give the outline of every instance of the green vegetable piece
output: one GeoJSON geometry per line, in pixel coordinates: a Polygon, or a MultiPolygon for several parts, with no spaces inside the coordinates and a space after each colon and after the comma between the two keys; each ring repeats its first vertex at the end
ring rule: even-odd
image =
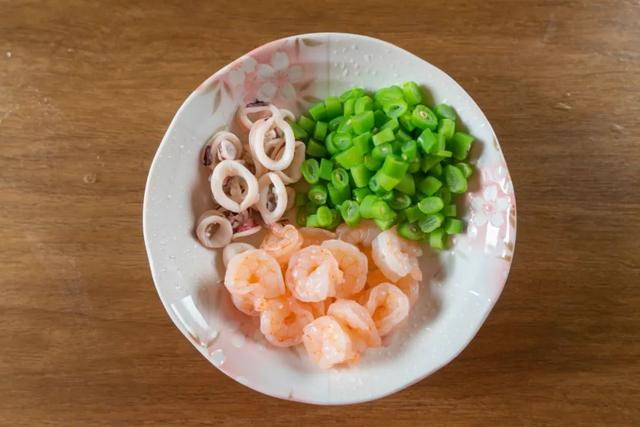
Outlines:
{"type": "Polygon", "coordinates": [[[449,189],[453,193],[460,194],[467,191],[467,181],[463,174],[461,170],[455,166],[451,165],[447,165],[444,170],[445,181],[449,189]]]}
{"type": "Polygon", "coordinates": [[[340,97],[340,101],[344,103],[345,102],[349,99],[354,98],[358,98],[364,95],[365,93],[364,89],[359,87],[355,87],[353,88],[348,90],[343,93],[340,97]]]}
{"type": "Polygon", "coordinates": [[[360,214],[362,218],[373,219],[373,204],[381,199],[374,194],[370,194],[364,196],[360,202],[360,214]]]}
{"type": "Polygon", "coordinates": [[[330,132],[325,139],[325,146],[327,151],[330,155],[334,155],[340,152],[339,148],[337,146],[334,142],[334,137],[336,134],[336,132],[330,132]]]}
{"type": "Polygon", "coordinates": [[[430,246],[434,249],[443,249],[445,245],[445,234],[443,229],[442,228],[438,228],[438,229],[432,231],[429,235],[429,240],[430,246]]]}
{"type": "Polygon", "coordinates": [[[301,168],[301,172],[305,180],[310,184],[316,184],[319,180],[319,166],[317,160],[313,159],[307,159],[302,162],[301,168]]]}
{"type": "Polygon", "coordinates": [[[320,102],[321,103],[314,104],[309,110],[309,114],[315,121],[319,121],[324,120],[328,118],[325,105],[324,103],[320,102]]]}
{"type": "Polygon", "coordinates": [[[346,169],[350,169],[359,164],[363,163],[364,159],[364,155],[358,147],[352,146],[352,147],[335,155],[334,160],[342,167],[346,169]]]}
{"type": "Polygon", "coordinates": [[[355,133],[359,135],[372,130],[375,124],[374,113],[371,111],[364,111],[352,117],[351,122],[352,127],[355,133]]]}
{"type": "Polygon", "coordinates": [[[411,206],[410,206],[404,210],[405,217],[407,221],[413,223],[425,217],[425,213],[424,215],[417,206],[418,205],[413,205],[411,206]]]}
{"type": "Polygon", "coordinates": [[[355,98],[349,98],[351,99],[347,99],[344,103],[343,108],[344,117],[347,118],[351,117],[354,113],[355,107],[355,98]]]}
{"type": "Polygon", "coordinates": [[[339,116],[329,121],[328,126],[330,132],[336,131],[340,126],[347,118],[343,116],[339,116]]]}
{"type": "Polygon", "coordinates": [[[418,204],[418,208],[425,214],[434,214],[442,210],[444,206],[444,203],[442,199],[436,196],[430,196],[422,199],[418,204]]]}
{"type": "Polygon", "coordinates": [[[362,188],[367,187],[372,175],[372,172],[368,170],[364,164],[360,164],[355,166],[350,169],[351,174],[354,183],[357,188],[362,188]]]}
{"type": "Polygon", "coordinates": [[[387,156],[384,161],[381,171],[387,175],[391,177],[395,178],[399,180],[407,173],[409,166],[407,162],[401,160],[395,156],[387,156]]]}
{"type": "MultiPolygon", "coordinates": [[[[372,157],[378,160],[382,161],[393,153],[393,148],[391,144],[389,143],[385,143],[374,147],[371,153],[372,157]]],[[[372,169],[375,170],[377,169],[372,169]]]]}
{"type": "Polygon", "coordinates": [[[309,189],[307,196],[310,201],[316,205],[322,205],[326,203],[328,194],[327,188],[321,184],[313,184],[309,189]]]}
{"type": "Polygon", "coordinates": [[[416,82],[411,81],[407,81],[402,84],[402,92],[404,100],[406,101],[408,105],[413,106],[422,102],[422,92],[420,88],[416,82]]]}
{"type": "Polygon", "coordinates": [[[411,113],[408,111],[399,117],[398,116],[398,121],[401,127],[408,132],[411,132],[415,130],[415,126],[413,124],[411,117],[412,117],[411,113]]]}
{"type": "Polygon", "coordinates": [[[388,219],[389,220],[374,219],[374,223],[377,225],[380,230],[385,231],[389,229],[395,225],[396,220],[395,216],[394,218],[388,219]]]}
{"type": "Polygon", "coordinates": [[[407,222],[402,222],[404,223],[399,224],[397,228],[397,233],[402,237],[409,240],[416,241],[422,240],[425,236],[421,229],[418,226],[418,225],[407,222]]]}
{"type": "Polygon", "coordinates": [[[434,111],[438,118],[443,119],[447,119],[455,121],[456,119],[456,114],[453,108],[446,104],[438,104],[434,109],[434,111]]]}
{"type": "Polygon", "coordinates": [[[373,194],[371,190],[367,187],[357,188],[352,190],[352,195],[356,202],[361,203],[365,196],[373,194]]]}
{"type": "Polygon", "coordinates": [[[408,140],[401,144],[401,159],[409,163],[415,161],[417,157],[417,145],[416,141],[412,140],[408,140]]]}
{"type": "Polygon", "coordinates": [[[308,227],[312,227],[319,228],[320,226],[318,220],[317,214],[314,213],[307,216],[306,221],[306,226],[308,227]]]}
{"type": "Polygon", "coordinates": [[[395,186],[399,184],[400,178],[388,175],[383,170],[379,170],[371,179],[369,183],[369,187],[373,192],[379,193],[381,189],[385,191],[391,191],[395,186]]]}
{"type": "Polygon", "coordinates": [[[412,117],[411,121],[414,126],[420,129],[427,129],[436,130],[438,125],[438,120],[435,114],[427,107],[420,104],[416,105],[412,112],[412,117]]]}
{"type": "Polygon", "coordinates": [[[411,198],[406,194],[401,193],[397,191],[392,192],[392,198],[388,202],[391,208],[397,211],[399,210],[403,210],[407,208],[411,205],[411,198]]]}
{"type": "Polygon", "coordinates": [[[373,99],[370,97],[365,95],[358,98],[355,102],[354,111],[356,115],[362,113],[366,111],[372,111],[373,109],[373,99]]]}
{"type": "Polygon", "coordinates": [[[343,106],[339,98],[330,96],[330,97],[325,98],[324,102],[326,110],[326,118],[331,119],[343,115],[343,106]]]}
{"type": "Polygon", "coordinates": [[[403,94],[401,89],[397,86],[391,86],[389,87],[380,89],[375,93],[374,98],[379,105],[384,105],[391,101],[403,100],[403,94]]]}
{"type": "Polygon", "coordinates": [[[416,186],[414,176],[411,174],[405,174],[400,180],[400,182],[394,188],[399,191],[408,195],[414,195],[416,190],[416,186]]]}
{"type": "Polygon", "coordinates": [[[313,157],[324,157],[328,156],[327,149],[323,145],[312,139],[311,138],[307,144],[306,151],[306,155],[313,157]]]}
{"type": "Polygon", "coordinates": [[[309,135],[306,130],[293,121],[288,121],[288,123],[291,127],[293,132],[294,138],[297,140],[305,141],[308,139],[309,135]]]}
{"type": "Polygon", "coordinates": [[[303,227],[307,226],[307,214],[306,209],[302,208],[298,208],[296,214],[296,221],[299,226],[303,227]]]}
{"type": "Polygon", "coordinates": [[[378,109],[379,110],[374,110],[374,120],[375,128],[379,128],[385,124],[389,119],[386,115],[382,110],[378,109]]]}
{"type": "Polygon", "coordinates": [[[313,138],[320,141],[324,141],[328,132],[328,123],[326,122],[318,121],[315,125],[313,132],[313,138]]]}
{"type": "Polygon", "coordinates": [[[466,159],[468,155],[475,137],[462,132],[456,132],[453,136],[449,142],[447,149],[452,152],[455,159],[462,161],[466,159]]]}
{"type": "Polygon", "coordinates": [[[378,146],[378,145],[393,141],[395,140],[395,136],[393,132],[390,128],[386,128],[373,135],[372,139],[374,146],[378,146]]]}
{"type": "Polygon", "coordinates": [[[421,165],[421,160],[420,156],[417,156],[415,160],[409,163],[409,166],[408,173],[413,174],[417,173],[420,169],[421,165]]]}
{"type": "Polygon", "coordinates": [[[297,124],[302,128],[309,134],[311,134],[314,130],[315,126],[315,122],[309,118],[303,115],[301,115],[298,119],[297,124]]]}
{"type": "Polygon", "coordinates": [[[428,176],[419,181],[417,186],[419,191],[427,196],[431,196],[435,194],[442,186],[442,182],[438,179],[432,176],[428,176]]]}
{"type": "Polygon", "coordinates": [[[381,166],[383,162],[383,160],[375,157],[373,157],[373,152],[365,155],[364,158],[363,163],[367,169],[373,172],[376,172],[381,166]]]}
{"type": "Polygon", "coordinates": [[[349,175],[345,169],[341,168],[337,168],[332,171],[331,176],[331,182],[338,190],[342,190],[349,187],[349,175]]]}
{"type": "Polygon", "coordinates": [[[350,226],[355,226],[360,222],[361,218],[359,208],[359,204],[352,200],[345,200],[340,206],[339,210],[342,217],[345,223],[350,226]]]}
{"type": "Polygon", "coordinates": [[[430,129],[426,129],[418,136],[417,141],[421,148],[423,153],[427,154],[431,152],[437,141],[436,136],[430,129]]]}
{"type": "Polygon", "coordinates": [[[447,205],[443,208],[442,213],[443,215],[447,217],[455,217],[457,214],[457,209],[456,205],[447,205]]]}
{"type": "Polygon", "coordinates": [[[392,100],[394,101],[389,101],[383,104],[383,110],[387,116],[393,118],[397,118],[404,114],[408,109],[408,104],[403,100],[392,100]]]}
{"type": "Polygon", "coordinates": [[[331,173],[333,169],[334,165],[332,160],[322,158],[319,165],[319,170],[318,174],[320,179],[327,181],[331,181],[331,173]]]}
{"type": "Polygon", "coordinates": [[[372,148],[371,137],[371,132],[365,132],[353,138],[352,137],[353,146],[357,147],[362,153],[366,153],[370,152],[372,148]]]}
{"type": "Polygon", "coordinates": [[[329,196],[329,200],[333,206],[338,206],[346,200],[350,198],[350,189],[348,185],[346,188],[338,189],[331,182],[327,184],[327,191],[329,196]]]}
{"type": "Polygon", "coordinates": [[[438,132],[442,132],[444,135],[446,139],[448,139],[452,138],[455,132],[455,121],[454,121],[450,119],[444,118],[439,121],[438,130],[438,132]]]}
{"type": "Polygon", "coordinates": [[[413,139],[410,134],[401,129],[398,129],[396,132],[395,136],[396,140],[400,142],[404,142],[408,141],[413,140],[413,139]]]}
{"type": "Polygon", "coordinates": [[[465,178],[469,178],[473,173],[473,168],[470,164],[462,162],[460,163],[456,163],[455,166],[460,169],[463,174],[465,178]]]}
{"type": "Polygon", "coordinates": [[[325,206],[320,206],[316,212],[318,224],[321,227],[326,228],[331,224],[333,219],[331,211],[329,207],[325,206]]]}
{"type": "Polygon", "coordinates": [[[339,151],[343,151],[349,148],[353,145],[352,140],[350,135],[346,133],[340,133],[336,132],[332,138],[332,143],[339,151]]]}
{"type": "Polygon", "coordinates": [[[444,218],[442,214],[437,213],[433,214],[424,216],[418,220],[418,224],[421,230],[425,233],[429,233],[437,229],[443,224],[444,218]]]}
{"type": "Polygon", "coordinates": [[[379,130],[383,130],[388,129],[392,130],[394,132],[399,129],[399,123],[397,119],[395,118],[390,118],[390,119],[380,126],[379,130]]]}
{"type": "Polygon", "coordinates": [[[444,230],[447,234],[453,235],[451,234],[457,234],[461,233],[463,228],[463,224],[461,220],[454,218],[448,218],[445,220],[444,227],[443,226],[444,230]]]}

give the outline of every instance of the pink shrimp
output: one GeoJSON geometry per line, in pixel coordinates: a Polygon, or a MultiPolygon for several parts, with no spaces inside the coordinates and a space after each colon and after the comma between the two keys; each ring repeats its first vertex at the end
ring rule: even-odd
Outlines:
{"type": "Polygon", "coordinates": [[[415,279],[410,273],[396,282],[395,285],[400,289],[408,296],[409,303],[410,308],[412,308],[418,300],[420,288],[420,281],[415,279]]]}
{"type": "Polygon", "coordinates": [[[390,283],[382,283],[371,289],[366,297],[365,305],[373,320],[377,328],[379,335],[383,337],[390,333],[394,328],[407,318],[409,311],[409,300],[405,293],[396,286],[390,283]]]}
{"type": "Polygon", "coordinates": [[[285,290],[283,278],[280,266],[276,260],[264,250],[256,249],[253,249],[237,254],[230,259],[225,275],[224,284],[230,293],[243,295],[249,294],[255,297],[270,298],[274,298],[284,294],[285,290]]]}
{"type": "Polygon", "coordinates": [[[323,241],[337,238],[336,237],[336,234],[328,230],[318,228],[308,227],[304,227],[299,229],[300,234],[304,237],[303,247],[314,245],[320,245],[323,241]]]}
{"type": "Polygon", "coordinates": [[[377,347],[381,345],[381,340],[374,322],[369,312],[366,308],[354,301],[343,299],[338,299],[332,304],[328,308],[327,314],[338,320],[343,327],[349,334],[355,347],[359,352],[363,351],[368,347],[377,347]]]}
{"type": "Polygon", "coordinates": [[[409,274],[419,270],[418,258],[422,253],[422,251],[417,243],[403,239],[397,235],[395,227],[379,234],[372,242],[372,255],[375,263],[380,270],[391,280],[396,281],[409,274]]]}
{"type": "Polygon", "coordinates": [[[355,245],[336,239],[324,241],[321,245],[321,247],[328,249],[333,255],[338,262],[339,267],[344,276],[344,280],[336,286],[336,296],[340,298],[346,298],[361,291],[364,287],[366,281],[368,268],[368,259],[355,245]]]}
{"type": "Polygon", "coordinates": [[[348,333],[335,318],[328,316],[321,316],[305,326],[303,333],[303,342],[306,349],[313,362],[322,368],[329,368],[337,364],[357,361],[359,357],[359,353],[354,349],[352,341],[348,333]]]}
{"type": "Polygon", "coordinates": [[[278,223],[274,223],[269,229],[261,244],[261,248],[271,255],[281,264],[286,264],[293,253],[299,249],[300,249],[303,243],[303,239],[299,231],[294,226],[290,224],[283,226],[278,223]]]}
{"type": "Polygon", "coordinates": [[[264,336],[271,344],[281,347],[287,347],[302,343],[303,329],[315,319],[309,307],[305,304],[297,301],[291,297],[282,297],[276,299],[268,300],[261,309],[260,318],[260,329],[264,336]]]}
{"type": "Polygon", "coordinates": [[[321,301],[329,297],[335,296],[336,290],[336,286],[343,281],[343,275],[335,258],[329,250],[316,245],[311,245],[293,254],[289,260],[288,266],[285,277],[286,285],[296,298],[301,301],[308,302],[316,302],[321,301]]]}

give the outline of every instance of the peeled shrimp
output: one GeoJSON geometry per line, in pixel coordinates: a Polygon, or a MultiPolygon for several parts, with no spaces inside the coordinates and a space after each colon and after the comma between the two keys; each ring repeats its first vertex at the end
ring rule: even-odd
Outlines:
{"type": "Polygon", "coordinates": [[[332,304],[328,308],[327,314],[338,320],[351,337],[355,348],[359,351],[363,351],[368,347],[376,347],[381,345],[381,340],[373,320],[367,309],[355,301],[343,299],[338,299],[332,304]]]}
{"type": "Polygon", "coordinates": [[[256,310],[256,306],[257,302],[262,300],[261,298],[257,298],[249,294],[243,294],[245,295],[237,294],[231,294],[231,298],[232,302],[237,309],[243,313],[249,316],[255,317],[260,315],[259,311],[256,310]]]}
{"type": "Polygon", "coordinates": [[[218,161],[225,160],[233,160],[238,159],[242,156],[243,148],[241,141],[235,134],[227,131],[219,131],[212,136],[204,146],[202,157],[204,165],[212,169],[213,169],[218,161]]]}
{"type": "Polygon", "coordinates": [[[303,227],[298,230],[304,239],[302,247],[314,245],[320,245],[323,241],[336,238],[336,234],[328,230],[318,228],[310,227],[303,227]]]}
{"type": "Polygon", "coordinates": [[[364,287],[366,282],[368,267],[367,257],[354,245],[340,240],[335,239],[324,241],[321,245],[321,247],[328,249],[337,261],[340,269],[344,275],[344,280],[336,285],[336,296],[340,298],[346,298],[361,291],[364,287]]]}
{"type": "Polygon", "coordinates": [[[223,250],[222,255],[223,263],[226,268],[229,262],[233,256],[248,250],[256,249],[253,245],[243,242],[234,242],[226,245],[223,250]]]}
{"type": "Polygon", "coordinates": [[[279,220],[286,210],[288,197],[286,189],[279,175],[269,172],[259,178],[258,182],[259,188],[259,198],[257,203],[257,207],[266,225],[272,224],[279,220]]]}
{"type": "Polygon", "coordinates": [[[337,227],[336,233],[339,239],[355,245],[367,247],[371,246],[373,240],[380,234],[380,230],[374,222],[369,220],[361,221],[356,227],[350,227],[346,224],[342,224],[337,227]]]}
{"type": "Polygon", "coordinates": [[[225,275],[224,284],[230,293],[244,295],[248,294],[255,297],[266,298],[274,298],[284,294],[285,290],[281,269],[276,259],[263,250],[257,249],[251,249],[233,256],[229,262],[225,275]]]}
{"type": "Polygon", "coordinates": [[[290,224],[283,226],[281,224],[275,223],[269,229],[262,242],[260,247],[276,259],[281,264],[286,264],[289,260],[291,256],[295,251],[299,250],[303,243],[303,239],[296,227],[290,224]]]}
{"type": "Polygon", "coordinates": [[[410,273],[396,282],[395,285],[400,289],[407,295],[409,302],[410,308],[412,308],[418,300],[420,288],[420,281],[415,279],[410,273]]]}
{"type": "Polygon", "coordinates": [[[291,297],[283,297],[275,299],[269,300],[265,305],[260,314],[260,330],[271,344],[281,347],[287,347],[302,343],[303,330],[306,325],[313,321],[314,317],[310,309],[303,303],[297,301],[291,297]]]}
{"type": "Polygon", "coordinates": [[[305,348],[313,361],[321,368],[329,368],[337,364],[356,361],[359,356],[355,350],[350,336],[347,332],[336,319],[330,316],[321,316],[305,326],[303,333],[303,341],[305,348]]]}
{"type": "Polygon", "coordinates": [[[197,222],[196,235],[201,244],[208,248],[218,248],[223,247],[231,241],[233,233],[232,225],[218,210],[210,210],[203,213],[199,218],[197,222]]]}
{"type": "Polygon", "coordinates": [[[286,284],[289,289],[298,300],[306,302],[316,302],[324,300],[325,298],[334,296],[336,292],[336,286],[343,281],[343,274],[340,270],[339,265],[337,261],[329,250],[320,246],[313,245],[305,248],[293,254],[289,260],[285,278],[286,284]]]}
{"type": "Polygon", "coordinates": [[[379,234],[372,242],[372,256],[375,263],[380,270],[392,281],[396,281],[419,268],[417,257],[421,255],[422,251],[417,243],[403,239],[396,234],[395,227],[379,234]]]}
{"type": "Polygon", "coordinates": [[[382,283],[371,289],[366,297],[365,305],[375,324],[380,336],[383,337],[389,333],[408,316],[410,304],[407,295],[396,286],[390,283],[382,283]]]}
{"type": "Polygon", "coordinates": [[[328,307],[333,303],[335,299],[330,297],[322,301],[316,302],[307,303],[311,309],[315,319],[316,318],[320,317],[327,314],[328,307]]]}
{"type": "Polygon", "coordinates": [[[213,196],[217,203],[226,209],[233,212],[240,212],[245,210],[258,201],[258,183],[256,177],[244,166],[238,160],[224,160],[217,164],[213,171],[210,184],[213,196]],[[223,186],[225,179],[235,176],[238,176],[244,179],[246,186],[246,191],[241,202],[239,203],[230,198],[224,191],[223,186]]]}

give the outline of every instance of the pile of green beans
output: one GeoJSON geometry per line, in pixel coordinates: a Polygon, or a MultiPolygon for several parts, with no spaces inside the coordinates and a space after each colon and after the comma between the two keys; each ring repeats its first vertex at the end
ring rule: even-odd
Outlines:
{"type": "Polygon", "coordinates": [[[295,122],[291,122],[295,137],[306,143],[306,159],[301,166],[304,179],[309,185],[308,191],[297,193],[296,204],[298,208],[297,221],[299,225],[331,229],[343,222],[354,227],[363,219],[372,219],[383,231],[397,224],[397,233],[408,240],[429,242],[434,249],[445,248],[447,236],[462,232],[464,226],[452,197],[467,192],[467,181],[474,171],[468,158],[474,137],[456,129],[457,114],[448,104],[441,104],[431,107],[425,105],[422,90],[415,82],[408,81],[399,86],[390,86],[371,93],[357,87],[344,92],[340,97],[328,97],[310,108],[307,115],[301,115],[295,122]]]}

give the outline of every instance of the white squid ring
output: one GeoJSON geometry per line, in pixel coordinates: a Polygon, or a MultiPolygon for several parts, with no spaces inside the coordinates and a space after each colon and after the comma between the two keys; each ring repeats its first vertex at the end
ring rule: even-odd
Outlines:
{"type": "Polygon", "coordinates": [[[233,160],[238,159],[242,156],[243,150],[243,146],[239,138],[234,134],[224,130],[215,133],[207,142],[203,148],[202,157],[204,165],[213,170],[217,162],[217,159],[226,160],[224,159],[233,160]],[[209,151],[207,154],[207,147],[209,151]]]}
{"type": "Polygon", "coordinates": [[[261,177],[259,181],[259,199],[257,204],[257,208],[261,215],[266,225],[272,224],[278,221],[282,216],[286,210],[288,197],[286,189],[280,177],[276,173],[270,172],[261,177]],[[269,192],[271,185],[273,185],[276,198],[276,205],[273,210],[269,210],[268,206],[269,200],[269,192]]]}
{"type": "Polygon", "coordinates": [[[257,202],[258,198],[258,183],[256,177],[244,166],[238,160],[224,160],[217,164],[213,171],[210,182],[212,194],[216,202],[224,208],[230,211],[238,213],[243,211],[257,202]],[[232,199],[224,192],[223,185],[225,179],[231,176],[238,176],[244,179],[247,187],[245,195],[241,202],[237,202],[232,199]]]}
{"type": "Polygon", "coordinates": [[[220,248],[225,246],[231,241],[233,234],[233,230],[229,221],[217,210],[210,210],[203,213],[199,218],[197,222],[196,235],[201,244],[208,248],[220,248]],[[215,225],[219,226],[215,232],[211,233],[210,227],[215,225]]]}
{"type": "Polygon", "coordinates": [[[295,147],[295,138],[291,126],[280,117],[272,117],[262,122],[254,124],[251,129],[249,136],[249,143],[256,158],[266,168],[273,171],[283,170],[290,166],[293,159],[295,147]],[[266,152],[266,146],[265,138],[266,134],[274,125],[283,131],[285,142],[284,151],[279,159],[275,160],[269,157],[266,152]]]}
{"type": "MultiPolygon", "coordinates": [[[[295,144],[293,160],[289,167],[281,171],[275,171],[286,185],[298,182],[302,178],[301,166],[305,159],[305,153],[306,147],[304,143],[300,141],[296,141],[295,144]]],[[[274,153],[274,158],[278,158],[283,146],[280,146],[274,153]]]]}

